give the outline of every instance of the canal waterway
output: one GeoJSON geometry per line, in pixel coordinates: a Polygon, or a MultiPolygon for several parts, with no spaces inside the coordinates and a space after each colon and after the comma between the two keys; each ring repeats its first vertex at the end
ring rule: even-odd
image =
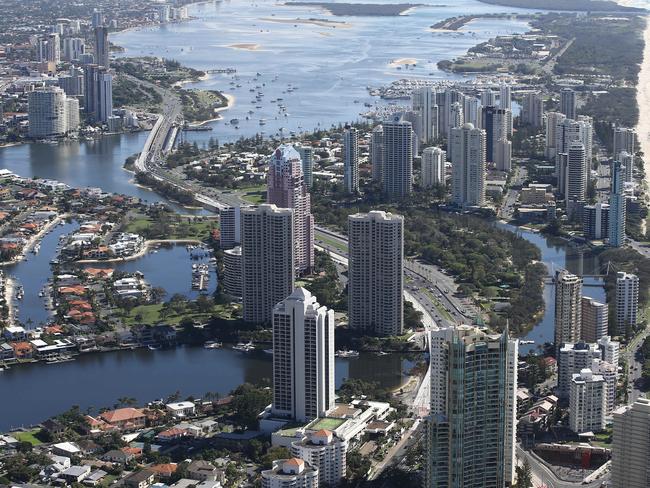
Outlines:
{"type": "MultiPolygon", "coordinates": [[[[175,349],[151,351],[147,349],[129,350],[85,355],[72,362],[53,364],[28,364],[0,373],[0,432],[36,423],[54,414],[65,411],[73,405],[78,405],[85,411],[89,408],[111,407],[120,397],[132,397],[141,402],[167,397],[179,390],[183,398],[192,395],[199,397],[207,392],[218,392],[222,397],[244,382],[261,383],[271,380],[271,356],[261,353],[246,354],[229,349],[212,349],[180,347],[175,349]]],[[[336,380],[337,388],[348,377],[380,382],[383,387],[394,388],[401,384],[413,363],[397,355],[379,356],[368,352],[355,359],[336,358],[336,380]]]]}

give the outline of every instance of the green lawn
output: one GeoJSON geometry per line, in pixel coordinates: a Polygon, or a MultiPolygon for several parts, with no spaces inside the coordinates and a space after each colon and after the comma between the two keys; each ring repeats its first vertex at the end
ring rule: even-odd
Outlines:
{"type": "Polygon", "coordinates": [[[259,185],[259,186],[246,189],[244,193],[240,196],[245,200],[251,203],[258,205],[266,202],[267,185],[259,185]]]}
{"type": "Polygon", "coordinates": [[[186,311],[179,314],[173,313],[163,319],[159,316],[162,308],[162,304],[142,305],[138,306],[131,310],[129,314],[121,318],[124,324],[130,326],[142,324],[152,325],[162,323],[173,325],[178,325],[185,317],[190,318],[199,323],[206,321],[213,316],[217,316],[225,318],[232,318],[232,307],[228,304],[218,304],[214,306],[210,312],[204,313],[186,311]],[[142,319],[136,320],[137,315],[140,315],[142,319]]]}
{"type": "Polygon", "coordinates": [[[32,446],[36,446],[42,444],[40,440],[35,437],[35,434],[41,430],[39,429],[35,429],[30,431],[24,432],[18,432],[10,434],[19,441],[22,442],[29,442],[32,446]]]}
{"type": "MultiPolygon", "coordinates": [[[[208,238],[211,230],[218,227],[218,219],[192,220],[188,221],[188,217],[181,217],[180,222],[170,221],[170,232],[164,236],[167,239],[192,239],[203,240],[208,238]]],[[[126,224],[125,232],[136,233],[149,237],[147,234],[150,228],[155,224],[149,217],[141,215],[132,219],[126,224]]]]}
{"type": "Polygon", "coordinates": [[[347,419],[333,418],[321,418],[316,421],[308,427],[314,430],[319,430],[323,429],[333,431],[344,423],[347,419]]]}

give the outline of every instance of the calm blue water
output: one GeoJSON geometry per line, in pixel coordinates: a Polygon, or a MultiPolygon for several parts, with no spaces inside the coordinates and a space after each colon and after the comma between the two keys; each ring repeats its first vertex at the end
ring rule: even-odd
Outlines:
{"type": "MultiPolygon", "coordinates": [[[[190,259],[190,253],[185,246],[164,246],[155,252],[150,252],[139,259],[107,266],[120,271],[131,272],[139,271],[143,273],[146,281],[153,287],[162,287],[168,292],[164,300],[168,300],[175,294],[181,294],[193,299],[198,298],[199,292],[191,289],[192,264],[207,263],[209,256],[203,252],[194,251],[192,255],[202,258],[194,260],[190,259]]],[[[206,293],[212,294],[216,290],[217,284],[216,269],[210,266],[210,280],[208,289],[206,293]]]]}
{"type": "MultiPolygon", "coordinates": [[[[266,1],[231,0],[227,2],[198,4],[189,7],[189,14],[199,19],[188,22],[128,31],[111,35],[111,41],[126,48],[125,56],[156,56],[175,59],[188,66],[199,69],[237,68],[237,76],[213,74],[209,80],[191,86],[219,90],[236,97],[236,106],[224,113],[224,120],[211,124],[215,131],[188,133],[188,139],[204,141],[211,136],[226,141],[264,131],[266,135],[276,134],[282,127],[284,136],[293,131],[309,130],[358,119],[365,101],[374,105],[377,98],[369,96],[366,87],[383,85],[404,77],[436,80],[463,79],[440,71],[435,64],[442,59],[449,59],[465,54],[469,48],[496,35],[525,32],[528,28],[524,22],[488,19],[473,22],[459,32],[431,32],[430,26],[445,18],[470,13],[489,13],[518,10],[484,4],[474,0],[455,0],[451,2],[433,2],[431,6],[418,7],[406,15],[391,17],[336,17],[317,7],[301,7],[266,1]],[[346,23],[335,28],[295,22],[295,19],[318,19],[346,23]],[[391,60],[412,59],[418,63],[416,69],[400,70],[390,66],[391,60]],[[288,118],[278,113],[277,103],[270,103],[279,96],[287,109],[288,118]],[[258,85],[264,95],[261,103],[254,101],[258,85]],[[237,43],[255,46],[256,50],[236,49],[237,43]],[[239,130],[225,123],[234,118],[239,119],[239,130]],[[266,126],[259,125],[260,118],[266,119],[266,126]],[[299,89],[287,92],[289,85],[299,89]]],[[[379,3],[394,3],[390,0],[379,0],[379,3]]]]}
{"type": "MultiPolygon", "coordinates": [[[[602,274],[599,265],[598,259],[594,253],[577,249],[547,238],[537,233],[515,228],[511,226],[504,226],[514,231],[521,236],[538,247],[542,253],[542,260],[546,265],[550,274],[554,275],[556,270],[563,268],[578,276],[602,274]]],[[[519,347],[522,354],[534,349],[546,342],[554,342],[555,284],[546,284],[544,289],[545,311],[542,320],[522,339],[535,341],[535,345],[523,345],[519,347]]],[[[584,277],[583,295],[593,298],[605,303],[605,293],[602,278],[584,277]]]]}
{"type": "Polygon", "coordinates": [[[37,295],[44,288],[51,274],[49,262],[56,256],[56,248],[59,242],[59,236],[65,235],[77,229],[78,223],[69,223],[62,226],[57,226],[42,239],[39,254],[28,253],[27,260],[5,268],[6,272],[15,279],[16,283],[22,285],[24,289],[24,298],[19,301],[14,299],[14,304],[19,308],[17,319],[29,328],[39,327],[49,322],[51,315],[45,307],[45,298],[37,295]]]}
{"type": "MultiPolygon", "coordinates": [[[[10,392],[11,401],[0,401],[0,431],[37,423],[54,414],[65,411],[73,405],[79,405],[84,411],[93,406],[95,414],[100,407],[110,407],[122,396],[134,397],[142,403],[170,395],[179,390],[184,398],[190,395],[199,397],[207,392],[217,392],[223,396],[244,382],[259,383],[271,380],[271,356],[261,353],[245,354],[225,348],[216,350],[212,349],[182,347],[174,349],[151,351],[147,350],[123,351],[82,356],[73,362],[46,365],[36,364],[15,367],[0,374],[0,392],[10,392]]],[[[413,363],[397,355],[381,356],[363,353],[359,359],[336,359],[336,380],[337,388],[347,376],[377,382],[388,388],[398,387],[413,363]]]]}

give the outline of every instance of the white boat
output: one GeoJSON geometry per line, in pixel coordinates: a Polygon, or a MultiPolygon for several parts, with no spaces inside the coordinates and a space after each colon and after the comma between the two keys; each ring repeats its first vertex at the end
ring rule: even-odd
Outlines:
{"type": "Polygon", "coordinates": [[[209,349],[215,349],[223,347],[221,342],[212,341],[208,341],[204,343],[204,348],[209,349]]]}
{"type": "Polygon", "coordinates": [[[533,340],[520,340],[520,344],[525,345],[535,344],[535,341],[533,340]]]}
{"type": "Polygon", "coordinates": [[[266,349],[262,351],[265,353],[271,355],[273,354],[273,349],[266,349]]]}
{"type": "Polygon", "coordinates": [[[236,350],[242,352],[250,352],[254,350],[256,350],[255,349],[254,345],[250,342],[246,343],[239,343],[235,346],[233,346],[233,350],[236,350]]]}
{"type": "Polygon", "coordinates": [[[350,350],[337,350],[335,354],[336,357],[345,358],[357,358],[359,357],[359,353],[358,351],[350,350]]]}

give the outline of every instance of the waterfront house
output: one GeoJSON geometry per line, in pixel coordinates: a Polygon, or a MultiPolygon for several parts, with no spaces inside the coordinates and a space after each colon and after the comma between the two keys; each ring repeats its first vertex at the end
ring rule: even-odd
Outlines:
{"type": "Polygon", "coordinates": [[[145,427],[146,421],[146,415],[140,410],[135,408],[127,407],[105,412],[100,415],[100,418],[108,424],[121,430],[136,430],[145,427]]]}
{"type": "Polygon", "coordinates": [[[100,418],[96,418],[86,414],[85,418],[88,429],[87,433],[98,433],[116,428],[112,426],[100,418]]]}
{"type": "Polygon", "coordinates": [[[48,419],[41,423],[42,428],[46,431],[52,436],[56,436],[64,432],[66,427],[62,423],[55,419],[48,419]]]}
{"type": "Polygon", "coordinates": [[[134,473],[130,475],[124,479],[124,485],[129,488],[147,488],[153,484],[155,474],[152,470],[145,469],[134,473]]]}
{"type": "Polygon", "coordinates": [[[0,343],[0,361],[10,361],[14,359],[15,359],[14,350],[14,349],[11,344],[7,343],[0,343]]]}
{"type": "Polygon", "coordinates": [[[34,350],[33,346],[28,342],[13,342],[11,344],[13,348],[15,358],[19,360],[33,359],[34,350]]]}
{"type": "Polygon", "coordinates": [[[195,403],[187,401],[171,403],[165,405],[167,411],[171,413],[174,417],[179,418],[189,417],[195,415],[195,403]]]}
{"type": "Polygon", "coordinates": [[[26,330],[20,326],[8,326],[4,328],[3,334],[6,339],[10,341],[23,341],[27,336],[26,330]]]}

